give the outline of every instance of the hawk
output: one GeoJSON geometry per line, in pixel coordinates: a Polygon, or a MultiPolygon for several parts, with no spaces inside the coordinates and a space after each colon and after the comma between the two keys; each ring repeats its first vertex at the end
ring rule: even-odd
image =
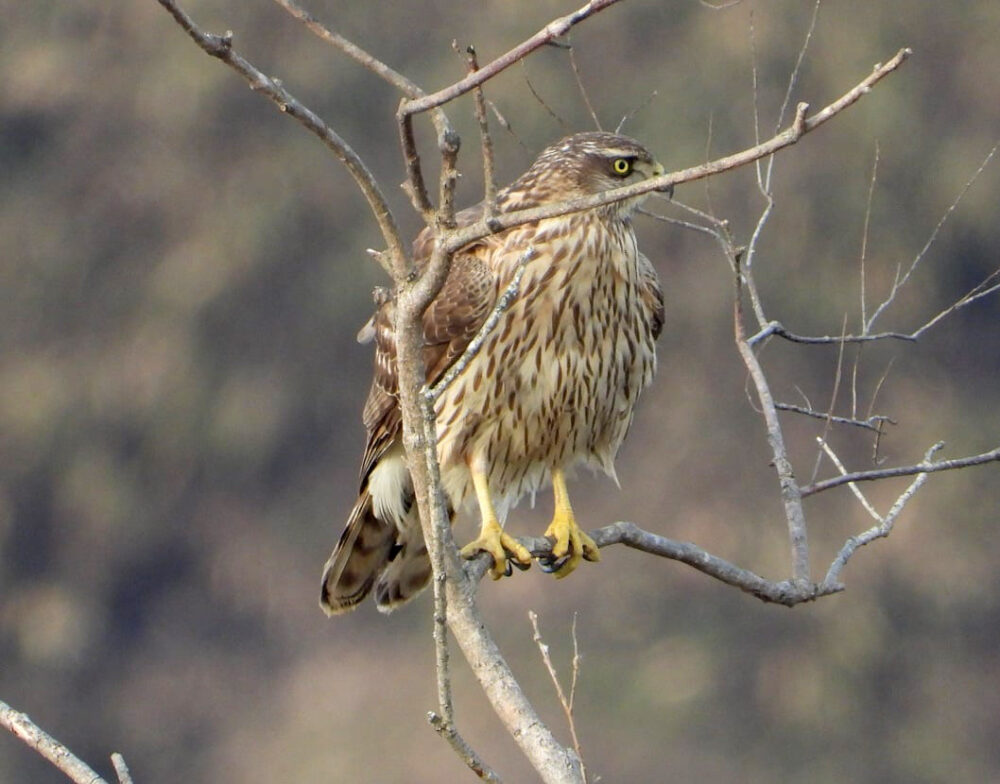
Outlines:
{"type": "MultiPolygon", "coordinates": [[[[601,469],[615,479],[614,458],[629,428],[640,392],[651,382],[656,366],[655,343],[663,324],[663,294],[654,267],[638,249],[631,219],[643,196],[515,227],[475,241],[455,254],[444,286],[423,315],[424,353],[428,385],[441,378],[462,355],[523,263],[519,293],[485,339],[480,350],[436,400],[437,446],[442,482],[452,513],[476,502],[481,519],[480,536],[460,550],[466,558],[485,550],[493,557],[493,579],[510,573],[510,563],[526,569],[531,553],[501,527],[509,509],[524,495],[552,483],[555,515],[545,534],[556,541],[547,565],[559,578],[573,571],[582,560],[599,561],[598,546],[577,524],[566,487],[566,475],[582,464],[601,469]]],[[[378,609],[387,613],[415,596],[428,584],[432,570],[419,522],[403,446],[391,297],[384,297],[358,340],[375,342],[375,375],[362,417],[368,434],[360,472],[360,492],[344,531],[324,570],[320,604],[329,615],[350,611],[373,590],[378,609]]],[[[544,150],[523,176],[498,193],[495,210],[503,213],[593,194],[664,173],[663,167],[636,140],[603,131],[572,134],[544,150]]],[[[434,237],[426,228],[413,243],[415,264],[427,264],[434,237]]],[[[482,219],[484,204],[457,213],[459,227],[482,219]]]]}

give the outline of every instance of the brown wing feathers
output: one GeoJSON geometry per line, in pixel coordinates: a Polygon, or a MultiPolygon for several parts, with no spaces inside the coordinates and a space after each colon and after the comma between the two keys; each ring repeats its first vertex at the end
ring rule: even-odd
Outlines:
{"type": "MultiPolygon", "coordinates": [[[[405,534],[398,531],[394,522],[378,519],[368,486],[369,476],[389,449],[401,439],[402,423],[397,399],[398,383],[392,301],[383,302],[370,323],[361,332],[367,337],[373,333],[376,348],[374,378],[362,417],[368,434],[360,472],[360,493],[344,532],[325,568],[320,604],[329,614],[349,611],[376,586],[376,600],[380,609],[390,609],[419,591],[430,577],[430,566],[419,529],[405,534]]],[[[447,280],[423,316],[424,358],[428,381],[433,383],[461,356],[495,304],[497,284],[478,246],[454,256],[447,280]]],[[[429,232],[423,232],[414,244],[419,267],[430,252],[429,232]]],[[[459,214],[460,222],[473,222],[480,212],[479,208],[459,214]]]]}

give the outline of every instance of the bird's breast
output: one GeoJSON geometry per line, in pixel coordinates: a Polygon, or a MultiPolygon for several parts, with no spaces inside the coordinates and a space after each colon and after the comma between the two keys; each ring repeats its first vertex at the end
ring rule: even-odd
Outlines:
{"type": "Polygon", "coordinates": [[[517,271],[517,263],[530,243],[534,253],[526,265],[518,295],[491,332],[480,351],[437,402],[439,450],[446,487],[457,503],[470,489],[461,471],[473,461],[489,467],[493,490],[516,497],[541,485],[552,467],[572,468],[577,462],[589,463],[613,474],[613,458],[626,434],[639,393],[651,380],[655,366],[654,344],[639,289],[638,253],[631,228],[626,223],[612,229],[596,222],[582,221],[570,232],[542,225],[510,236],[497,262],[501,291],[517,271]]]}

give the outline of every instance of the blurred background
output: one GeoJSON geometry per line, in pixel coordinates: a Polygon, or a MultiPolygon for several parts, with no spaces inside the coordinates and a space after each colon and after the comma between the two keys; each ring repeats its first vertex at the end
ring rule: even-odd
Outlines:
{"type": "MultiPolygon", "coordinates": [[[[323,146],[194,45],[154,0],[121,3],[0,0],[0,562],[0,694],[111,779],[109,752],[122,751],[137,782],[396,782],[472,780],[424,718],[435,707],[429,595],[388,618],[369,606],[329,621],[316,606],[320,572],[354,499],[371,350],[354,342],[383,276],[363,251],[381,240],[353,183],[323,146]]],[[[570,736],[535,646],[526,610],[535,609],[559,670],[568,679],[574,616],[582,658],[575,720],[592,781],[977,782],[1000,779],[1000,541],[997,534],[1000,466],[931,476],[889,538],[859,552],[844,573],[847,592],[794,610],[766,605],[678,564],[614,548],[563,582],[533,570],[479,591],[485,615],[522,684],[561,740],[570,736]]],[[[822,107],[906,45],[915,56],[860,103],[780,157],[775,166],[776,208],[754,262],[768,315],[802,334],[837,334],[860,323],[859,264],[873,161],[880,150],[865,263],[869,314],[923,243],[1000,135],[1000,3],[832,0],[822,8],[793,98],[822,107]]],[[[659,350],[661,369],[619,459],[620,491],[605,477],[578,476],[573,502],[590,528],[620,519],[696,544],[775,580],[789,576],[788,547],[768,448],[732,340],[730,272],[712,240],[677,227],[640,218],[641,245],[666,283],[667,325],[659,350]]],[[[606,128],[637,109],[624,128],[675,169],[754,143],[753,59],[757,61],[762,135],[770,134],[813,10],[809,3],[774,0],[714,11],[694,0],[628,0],[572,31],[579,72],[606,128]]],[[[852,368],[857,367],[856,409],[894,417],[875,457],[889,465],[913,463],[938,439],[950,458],[1000,445],[1000,302],[995,295],[944,320],[915,345],[899,342],[848,349],[835,411],[850,414],[852,368]]],[[[409,234],[419,225],[397,185],[404,179],[393,116],[399,97],[381,81],[320,42],[267,0],[190,0],[184,5],[207,31],[233,30],[237,49],[325,118],[371,165],[409,234]]],[[[464,67],[450,43],[474,44],[485,63],[579,2],[311,1],[306,5],[326,23],[430,90],[460,78],[464,67]]],[[[911,331],[954,301],[998,266],[1000,165],[995,161],[970,190],[879,327],[911,331]]],[[[570,131],[593,128],[564,49],[548,48],[489,84],[487,92],[515,133],[494,128],[501,181],[510,182],[544,146],[570,131]]],[[[835,386],[837,350],[774,343],[762,352],[779,400],[827,409],[835,386]]],[[[456,654],[457,719],[467,737],[508,782],[535,780],[456,654]]],[[[728,218],[738,242],[746,242],[763,204],[749,169],[677,189],[677,198],[728,218]]],[[[808,501],[814,571],[821,575],[844,540],[872,522],[845,488],[808,501]]],[[[59,782],[63,778],[12,737],[0,738],[0,782],[59,782]]],[[[465,141],[461,205],[477,202],[482,187],[470,101],[448,109],[465,141]]],[[[798,477],[813,476],[821,423],[786,417],[798,477]]],[[[852,469],[873,465],[871,434],[834,428],[829,440],[852,469]]],[[[552,511],[548,493],[511,516],[514,532],[540,533],[552,511]]],[[[906,480],[864,488],[885,512],[906,480]]]]}

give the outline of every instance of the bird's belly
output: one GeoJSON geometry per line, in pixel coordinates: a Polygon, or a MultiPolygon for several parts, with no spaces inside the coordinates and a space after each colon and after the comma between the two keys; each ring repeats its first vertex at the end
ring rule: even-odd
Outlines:
{"type": "Polygon", "coordinates": [[[518,304],[502,318],[489,341],[438,402],[438,448],[445,490],[457,507],[473,495],[469,465],[477,465],[488,473],[500,514],[524,494],[538,489],[549,480],[552,467],[568,470],[585,463],[614,476],[614,458],[628,430],[639,393],[651,381],[655,367],[654,343],[647,324],[629,303],[630,291],[608,291],[606,297],[588,296],[567,301],[537,296],[530,305],[518,304]],[[509,335],[507,343],[498,338],[509,335]]]}

